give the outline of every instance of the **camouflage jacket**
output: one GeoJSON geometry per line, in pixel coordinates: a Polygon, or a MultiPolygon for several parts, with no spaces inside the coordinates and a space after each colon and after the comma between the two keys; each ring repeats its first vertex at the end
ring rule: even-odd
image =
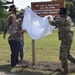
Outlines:
{"type": "Polygon", "coordinates": [[[57,27],[58,28],[58,32],[59,40],[68,39],[68,38],[71,39],[73,38],[73,29],[72,28],[73,24],[71,19],[68,15],[63,18],[61,17],[54,19],[56,20],[50,21],[49,19],[50,24],[51,24],[57,27]]]}
{"type": "MultiPolygon", "coordinates": [[[[18,20],[19,29],[22,30],[22,24],[23,18],[20,18],[19,22],[18,20]]],[[[21,40],[23,41],[24,39],[24,33],[22,33],[20,39],[21,40]]]]}

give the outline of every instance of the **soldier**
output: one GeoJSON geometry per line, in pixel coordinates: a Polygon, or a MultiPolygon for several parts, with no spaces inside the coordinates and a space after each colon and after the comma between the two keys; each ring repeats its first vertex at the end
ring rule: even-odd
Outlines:
{"type": "Polygon", "coordinates": [[[59,58],[62,64],[62,68],[61,73],[66,74],[68,73],[68,60],[72,62],[73,63],[75,63],[75,58],[70,54],[70,50],[73,40],[73,29],[72,28],[73,24],[71,19],[68,15],[67,13],[67,9],[63,7],[61,9],[60,7],[59,14],[59,18],[54,19],[56,20],[51,21],[50,18],[51,17],[48,17],[49,23],[52,25],[57,26],[58,30],[59,41],[60,40],[61,40],[60,51],[60,53],[59,58]]]}
{"type": "MultiPolygon", "coordinates": [[[[20,45],[21,43],[20,48],[20,62],[24,61],[23,60],[24,54],[23,50],[24,44],[24,35],[23,35],[25,31],[24,31],[21,36],[20,41],[20,45]]],[[[19,26],[22,31],[22,24],[24,11],[21,11],[20,14],[15,15],[18,17],[16,18],[21,18],[21,20],[19,22],[19,26]],[[19,15],[20,15],[20,16],[19,17],[19,15]]]]}

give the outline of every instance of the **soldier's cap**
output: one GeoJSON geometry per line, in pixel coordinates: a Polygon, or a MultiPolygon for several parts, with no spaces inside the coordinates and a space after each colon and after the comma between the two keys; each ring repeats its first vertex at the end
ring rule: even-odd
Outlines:
{"type": "Polygon", "coordinates": [[[9,6],[9,11],[10,11],[14,8],[15,8],[17,7],[13,4],[14,5],[9,6]]]}
{"type": "Polygon", "coordinates": [[[65,7],[61,7],[63,8],[60,8],[59,13],[60,14],[67,14],[67,9],[65,7]]]}

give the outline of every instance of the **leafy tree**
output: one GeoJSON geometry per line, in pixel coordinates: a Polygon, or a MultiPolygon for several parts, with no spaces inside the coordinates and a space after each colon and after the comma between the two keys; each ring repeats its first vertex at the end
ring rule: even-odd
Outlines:
{"type": "Polygon", "coordinates": [[[0,0],[0,20],[3,14],[3,6],[2,8],[3,2],[0,0]]]}
{"type": "Polygon", "coordinates": [[[8,4],[10,4],[14,3],[6,0],[0,0],[0,31],[2,31],[4,26],[5,21],[8,13],[7,13],[6,9],[8,8],[8,4]]]}
{"type": "Polygon", "coordinates": [[[66,8],[70,11],[70,15],[73,20],[75,17],[75,0],[51,0],[54,1],[66,1],[66,8]]]}
{"type": "Polygon", "coordinates": [[[0,19],[4,17],[5,15],[4,16],[6,9],[9,7],[7,5],[12,3],[14,2],[10,2],[6,0],[0,0],[0,19]]]}
{"type": "Polygon", "coordinates": [[[67,0],[66,4],[66,8],[70,11],[70,15],[72,18],[73,20],[75,17],[74,18],[75,15],[75,2],[72,0],[67,0]]]}

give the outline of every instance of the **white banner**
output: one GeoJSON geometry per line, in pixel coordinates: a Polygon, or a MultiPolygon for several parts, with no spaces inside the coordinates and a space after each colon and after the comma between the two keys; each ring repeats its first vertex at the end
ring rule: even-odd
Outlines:
{"type": "Polygon", "coordinates": [[[25,11],[22,25],[22,29],[27,31],[27,32],[31,38],[31,39],[36,40],[44,37],[45,36],[46,36],[52,33],[55,27],[55,26],[50,25],[48,19],[46,15],[44,18],[43,18],[34,13],[31,8],[27,7],[25,11]]]}

